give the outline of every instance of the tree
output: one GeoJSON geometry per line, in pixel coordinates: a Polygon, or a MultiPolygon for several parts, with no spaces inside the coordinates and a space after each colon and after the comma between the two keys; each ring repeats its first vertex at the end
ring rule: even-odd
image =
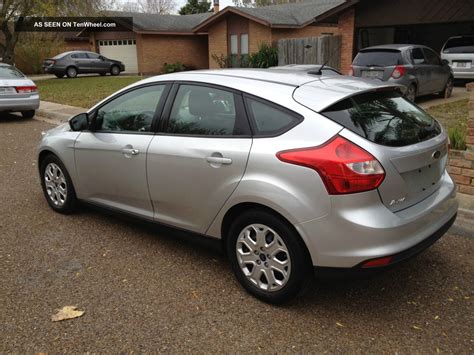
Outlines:
{"type": "Polygon", "coordinates": [[[110,0],[4,0],[0,2],[0,29],[3,33],[4,41],[0,43],[0,56],[5,63],[13,64],[15,47],[22,33],[15,30],[15,23],[16,19],[31,16],[82,16],[95,14],[104,9],[106,5],[110,0]]]}
{"type": "Polygon", "coordinates": [[[136,1],[129,1],[123,5],[122,10],[126,11],[147,13],[154,14],[168,14],[172,12],[176,9],[177,5],[176,0],[140,0],[136,1]]]}
{"type": "Polygon", "coordinates": [[[187,0],[187,3],[179,10],[179,14],[182,15],[194,14],[210,12],[211,4],[210,2],[201,2],[198,0],[187,0]]]}

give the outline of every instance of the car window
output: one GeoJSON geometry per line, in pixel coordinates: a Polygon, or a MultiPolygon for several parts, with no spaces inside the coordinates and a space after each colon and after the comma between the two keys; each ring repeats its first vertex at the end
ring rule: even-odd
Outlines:
{"type": "Polygon", "coordinates": [[[81,59],[85,58],[86,59],[88,58],[86,54],[87,53],[73,53],[75,54],[71,54],[71,58],[77,59],[81,59]]]}
{"type": "Polygon", "coordinates": [[[474,36],[466,36],[464,37],[459,37],[451,38],[448,40],[444,46],[443,51],[445,53],[469,53],[473,54],[474,52],[474,36]]]}
{"type": "Polygon", "coordinates": [[[154,115],[160,99],[165,89],[165,85],[154,85],[140,88],[134,90],[126,93],[114,99],[103,106],[97,111],[96,120],[100,131],[108,131],[119,132],[123,131],[130,132],[150,132],[154,115]]]}
{"type": "Polygon", "coordinates": [[[255,135],[260,136],[276,135],[283,133],[297,124],[303,119],[300,116],[290,111],[270,103],[247,97],[246,102],[249,113],[253,122],[254,130],[255,135]]]}
{"type": "Polygon", "coordinates": [[[430,139],[441,133],[441,129],[438,123],[430,116],[396,92],[372,92],[357,95],[339,102],[324,110],[322,114],[363,137],[375,143],[388,146],[398,147],[413,144],[430,139]]]}
{"type": "Polygon", "coordinates": [[[19,71],[13,67],[11,66],[0,66],[0,79],[13,79],[24,78],[24,74],[19,71]]]}
{"type": "Polygon", "coordinates": [[[431,50],[424,48],[423,51],[424,51],[427,63],[431,65],[441,65],[441,62],[438,56],[431,50]]]}
{"type": "Polygon", "coordinates": [[[99,54],[93,53],[87,53],[88,58],[91,59],[97,59],[99,58],[99,54]]]}
{"type": "Polygon", "coordinates": [[[427,64],[425,57],[421,48],[414,48],[410,50],[412,51],[411,52],[413,63],[413,64],[417,65],[422,64],[427,64]]]}
{"type": "Polygon", "coordinates": [[[359,52],[353,61],[353,65],[360,66],[394,66],[403,63],[402,53],[398,50],[381,50],[367,50],[359,52]]]}
{"type": "Polygon", "coordinates": [[[244,135],[249,134],[248,122],[246,124],[246,118],[238,114],[236,102],[239,96],[231,92],[211,87],[192,85],[180,85],[173,103],[166,131],[167,133],[193,135],[220,136],[227,136],[244,135]]]}

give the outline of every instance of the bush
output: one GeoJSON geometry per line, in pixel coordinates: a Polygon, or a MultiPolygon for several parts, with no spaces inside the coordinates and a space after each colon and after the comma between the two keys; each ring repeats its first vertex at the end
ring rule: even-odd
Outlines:
{"type": "Polygon", "coordinates": [[[466,131],[458,126],[457,126],[450,128],[448,131],[451,147],[451,149],[458,150],[466,150],[466,131]]]}
{"type": "Polygon", "coordinates": [[[177,63],[165,63],[164,65],[164,69],[165,73],[171,73],[185,71],[190,69],[188,68],[183,64],[179,62],[175,62],[177,63]]]}
{"type": "Polygon", "coordinates": [[[244,68],[266,68],[278,65],[278,52],[277,48],[271,46],[263,42],[259,47],[258,52],[247,55],[242,55],[238,59],[235,54],[229,56],[222,54],[220,55],[212,54],[212,59],[217,63],[220,68],[229,68],[233,67],[244,68]]]}

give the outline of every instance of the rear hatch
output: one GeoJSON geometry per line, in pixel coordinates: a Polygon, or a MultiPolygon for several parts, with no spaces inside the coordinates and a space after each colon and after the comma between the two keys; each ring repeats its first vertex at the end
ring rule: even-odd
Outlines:
{"type": "Polygon", "coordinates": [[[462,72],[467,71],[474,71],[474,36],[461,36],[450,38],[445,44],[442,50],[442,58],[448,60],[450,64],[454,71],[458,71],[462,72]]]}
{"type": "MultiPolygon", "coordinates": [[[[441,178],[445,172],[448,139],[438,122],[422,110],[402,97],[400,93],[391,89],[383,89],[380,88],[360,93],[356,93],[318,110],[321,114],[338,123],[346,129],[339,133],[350,132],[345,136],[372,154],[383,166],[386,174],[384,180],[378,189],[382,201],[386,207],[395,212],[411,206],[423,200],[436,191],[440,185],[441,178]]],[[[310,97],[311,83],[297,89],[294,94],[295,100],[310,108],[312,106],[310,97]]]]}
{"type": "Polygon", "coordinates": [[[401,51],[394,49],[368,49],[359,51],[352,64],[353,76],[372,79],[379,79],[386,82],[391,76],[396,66],[404,63],[401,51]]]}

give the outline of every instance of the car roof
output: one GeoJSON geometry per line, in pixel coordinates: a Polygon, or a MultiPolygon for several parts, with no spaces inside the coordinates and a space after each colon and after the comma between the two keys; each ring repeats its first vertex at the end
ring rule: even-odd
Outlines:
{"type": "Polygon", "coordinates": [[[283,102],[290,104],[288,99],[292,97],[298,88],[306,86],[313,96],[314,104],[310,107],[317,110],[325,108],[332,104],[352,95],[363,92],[377,90],[383,88],[400,88],[400,85],[374,80],[341,75],[331,76],[309,74],[303,71],[272,69],[220,69],[216,70],[199,70],[167,74],[151,77],[131,85],[127,88],[147,83],[167,81],[199,82],[222,86],[237,90],[278,103],[283,102]]]}

